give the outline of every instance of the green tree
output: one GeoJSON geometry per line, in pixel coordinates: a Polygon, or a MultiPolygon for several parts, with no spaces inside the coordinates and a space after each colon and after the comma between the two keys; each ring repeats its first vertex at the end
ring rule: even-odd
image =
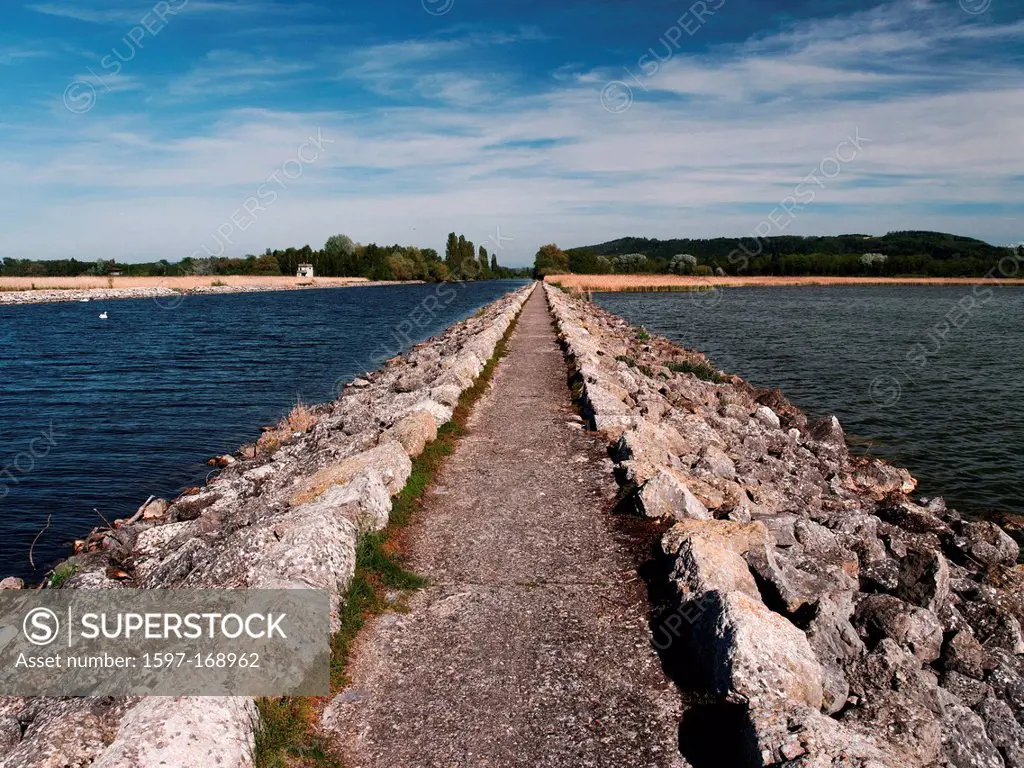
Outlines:
{"type": "Polygon", "coordinates": [[[490,263],[487,250],[482,244],[479,248],[480,277],[483,279],[489,279],[493,276],[490,269],[490,263]]]}
{"type": "Polygon", "coordinates": [[[569,268],[569,256],[554,243],[542,246],[538,251],[535,257],[534,273],[539,277],[551,274],[557,274],[567,272],[569,268]]]}
{"type": "Polygon", "coordinates": [[[459,240],[456,234],[453,232],[448,235],[445,253],[445,262],[450,272],[457,269],[459,261],[459,240]]]}

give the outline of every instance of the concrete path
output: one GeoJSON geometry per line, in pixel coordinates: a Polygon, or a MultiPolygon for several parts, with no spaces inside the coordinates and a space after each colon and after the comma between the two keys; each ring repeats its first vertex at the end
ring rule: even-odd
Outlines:
{"type": "Polygon", "coordinates": [[[620,531],[609,513],[615,491],[600,444],[577,427],[569,395],[566,369],[542,290],[536,290],[526,305],[510,342],[510,353],[497,368],[492,389],[476,406],[467,435],[445,466],[406,537],[410,569],[428,578],[429,586],[412,599],[409,613],[390,613],[374,621],[361,635],[350,670],[351,686],[331,703],[324,715],[324,728],[335,738],[347,767],[440,768],[491,766],[609,766],[634,768],[685,765],[678,755],[679,694],[664,675],[648,639],[646,590],[636,573],[635,543],[620,531]]]}

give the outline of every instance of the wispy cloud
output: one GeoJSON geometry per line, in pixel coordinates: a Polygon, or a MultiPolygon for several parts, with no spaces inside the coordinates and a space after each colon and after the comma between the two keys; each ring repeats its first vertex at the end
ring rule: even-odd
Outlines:
{"type": "MultiPolygon", "coordinates": [[[[152,6],[141,6],[135,2],[127,3],[114,1],[91,6],[84,4],[48,3],[32,3],[24,6],[28,9],[42,14],[96,24],[114,25],[135,24],[150,11],[152,6]]],[[[289,4],[267,0],[186,0],[187,4],[178,1],[171,6],[187,14],[210,13],[249,15],[276,13],[294,13],[312,8],[308,4],[302,3],[289,4]]]]}
{"type": "Polygon", "coordinates": [[[186,99],[205,99],[243,94],[257,89],[280,86],[288,76],[310,71],[314,66],[311,62],[291,61],[232,50],[211,51],[188,73],[171,81],[166,91],[171,97],[186,99]]]}
{"type": "Polygon", "coordinates": [[[490,46],[508,46],[547,39],[540,31],[530,26],[510,31],[486,32],[471,27],[463,26],[447,30],[444,36],[427,39],[417,39],[367,46],[343,57],[342,76],[378,94],[393,97],[416,97],[424,100],[445,102],[460,106],[472,106],[506,97],[513,81],[507,73],[466,67],[466,63],[490,46]]]}
{"type": "Polygon", "coordinates": [[[77,5],[73,5],[49,3],[26,4],[27,9],[43,14],[56,17],[66,18],[89,23],[100,24],[129,24],[137,22],[141,14],[136,9],[132,10],[115,7],[93,8],[77,5]]]}
{"type": "Polygon", "coordinates": [[[539,241],[576,245],[631,233],[663,237],[747,234],[847,136],[857,132],[871,141],[785,233],[799,234],[915,228],[952,230],[1000,242],[1020,239],[1024,170],[1018,137],[1024,134],[1024,67],[1018,50],[993,44],[1020,36],[1024,22],[999,23],[922,0],[901,0],[866,11],[792,24],[753,39],[675,53],[635,89],[637,101],[623,114],[609,114],[600,103],[601,86],[639,58],[569,66],[555,56],[543,77],[526,78],[514,63],[545,41],[526,31],[445,31],[353,46],[233,50],[239,37],[175,72],[149,72],[141,65],[125,88],[147,87],[154,111],[107,111],[105,120],[60,120],[0,136],[0,173],[18,184],[0,208],[8,254],[178,258],[189,253],[318,126],[335,144],[263,222],[236,241],[237,253],[307,242],[317,244],[341,229],[363,241],[414,241],[437,247],[452,229],[483,239],[498,224],[517,239],[510,259],[526,264],[539,241]],[[145,239],[133,242],[122,236],[125,220],[145,239]],[[209,96],[239,97],[209,104],[209,96]]]}
{"type": "Polygon", "coordinates": [[[50,51],[43,49],[17,48],[18,47],[8,48],[0,47],[0,65],[5,66],[11,66],[27,60],[42,58],[52,55],[50,51]]]}

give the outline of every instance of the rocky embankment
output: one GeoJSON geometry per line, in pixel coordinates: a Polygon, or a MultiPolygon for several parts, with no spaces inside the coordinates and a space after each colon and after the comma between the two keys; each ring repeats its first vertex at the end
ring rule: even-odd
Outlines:
{"type": "Polygon", "coordinates": [[[621,319],[545,285],[567,353],[578,374],[578,395],[593,427],[607,434],[617,475],[641,514],[675,522],[661,540],[678,605],[661,630],[676,633],[675,643],[656,638],[673,665],[700,669],[702,692],[743,711],[735,736],[743,764],[766,766],[1024,768],[1024,567],[1017,565],[1019,546],[994,523],[966,519],[939,499],[913,498],[916,482],[906,470],[849,453],[841,426],[834,417],[813,424],[777,391],[763,390],[715,371],[703,357],[631,327],[621,319]]]}
{"type": "MultiPolygon", "coordinates": [[[[387,526],[393,498],[406,484],[415,458],[451,418],[461,394],[473,384],[532,290],[529,285],[497,301],[363,379],[353,381],[338,400],[312,409],[312,413],[219,460],[224,470],[205,487],[191,490],[177,499],[148,501],[134,518],[89,536],[69,562],[76,570],[62,588],[99,589],[140,588],[314,588],[327,590],[332,597],[332,626],[336,628],[339,604],[353,575],[359,534],[387,526]]],[[[250,766],[256,710],[250,698],[155,698],[0,699],[0,764],[3,768],[83,766],[250,766]]]]}

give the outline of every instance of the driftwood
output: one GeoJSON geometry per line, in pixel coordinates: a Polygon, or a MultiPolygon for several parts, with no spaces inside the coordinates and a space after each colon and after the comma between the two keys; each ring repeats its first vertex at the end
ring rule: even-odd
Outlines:
{"type": "Polygon", "coordinates": [[[29,554],[29,559],[31,567],[35,569],[34,559],[33,557],[34,547],[40,537],[50,526],[52,516],[52,512],[48,517],[45,525],[37,534],[30,547],[29,554]]]}

